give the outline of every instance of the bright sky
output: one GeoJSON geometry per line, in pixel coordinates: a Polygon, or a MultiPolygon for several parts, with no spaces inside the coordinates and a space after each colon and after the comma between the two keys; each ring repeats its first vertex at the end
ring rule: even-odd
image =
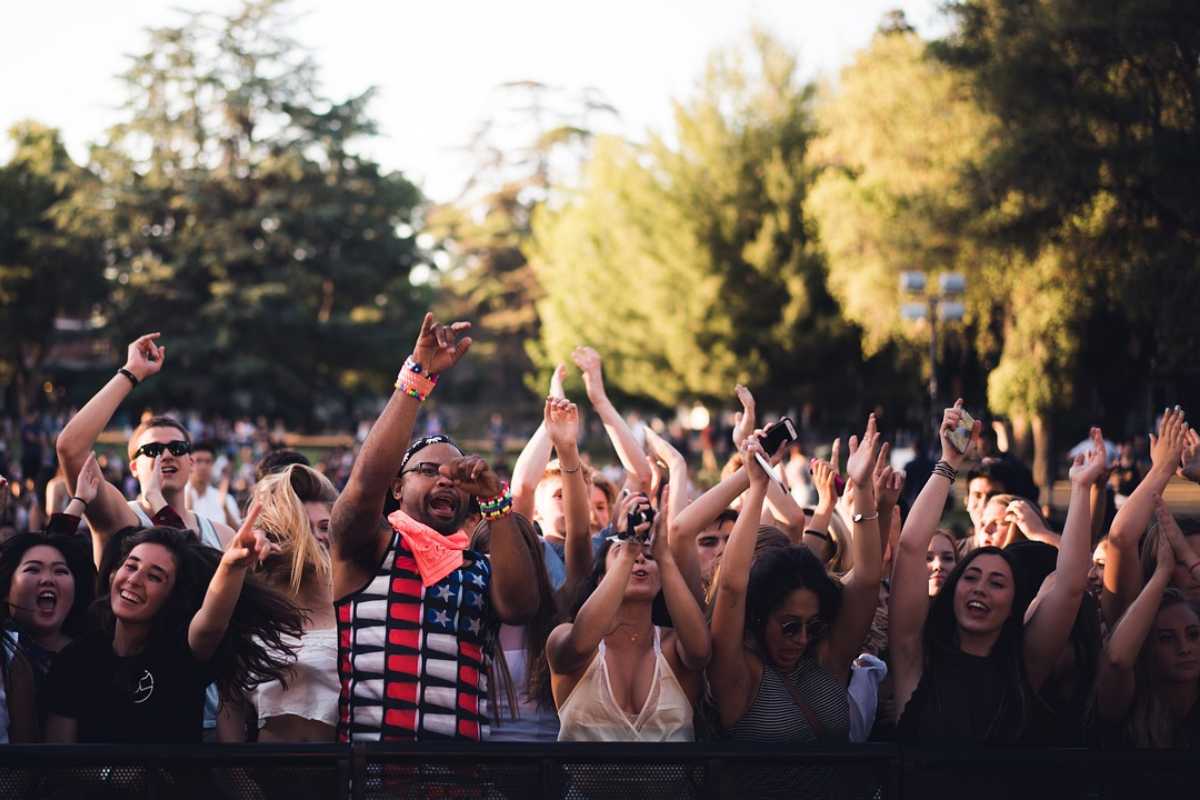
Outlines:
{"type": "MultiPolygon", "coordinates": [[[[712,49],[742,42],[753,23],[767,27],[798,50],[805,78],[832,74],[869,40],[884,12],[900,7],[920,33],[929,37],[945,29],[934,0],[610,0],[600,3],[571,0],[435,0],[298,0],[296,37],[314,50],[327,96],[337,100],[376,85],[380,91],[371,110],[383,134],[365,150],[389,168],[402,169],[436,200],[450,199],[459,189],[468,165],[458,147],[495,105],[494,86],[506,81],[536,80],[573,89],[596,86],[621,113],[619,132],[640,139],[647,129],[669,129],[672,99],[689,95],[712,49]]],[[[125,55],[145,47],[143,28],[175,22],[172,6],[223,11],[237,7],[237,0],[105,0],[44,0],[5,4],[0,64],[0,129],[29,117],[60,128],[75,159],[84,160],[87,146],[118,118],[120,87],[113,77],[125,66],[125,55]]],[[[11,153],[6,141],[0,148],[0,162],[11,153]]]]}

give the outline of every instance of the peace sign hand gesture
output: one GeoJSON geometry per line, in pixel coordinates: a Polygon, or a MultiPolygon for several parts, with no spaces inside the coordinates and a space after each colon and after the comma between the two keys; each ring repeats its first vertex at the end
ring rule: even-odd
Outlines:
{"type": "Polygon", "coordinates": [[[454,366],[472,345],[472,340],[468,335],[460,339],[456,337],[470,329],[472,323],[461,321],[446,325],[437,323],[431,311],[424,316],[416,344],[413,350],[412,357],[428,375],[437,375],[454,366]]]}

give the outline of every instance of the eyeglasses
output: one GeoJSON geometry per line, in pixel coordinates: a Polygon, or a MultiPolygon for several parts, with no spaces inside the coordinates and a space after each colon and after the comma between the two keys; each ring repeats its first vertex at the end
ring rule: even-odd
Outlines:
{"type": "Polygon", "coordinates": [[[826,633],[827,626],[824,620],[815,617],[806,621],[798,620],[791,620],[780,625],[781,632],[786,638],[793,639],[798,638],[803,630],[809,640],[819,639],[826,633]]]}
{"type": "Polygon", "coordinates": [[[138,448],[134,453],[133,458],[136,459],[144,455],[150,458],[155,458],[159,456],[166,450],[170,452],[173,456],[181,457],[192,452],[192,448],[189,442],[182,440],[175,440],[167,443],[157,442],[153,442],[145,444],[138,448]]]}
{"type": "Polygon", "coordinates": [[[440,467],[443,465],[432,462],[421,462],[412,467],[404,470],[399,474],[403,475],[415,472],[428,479],[436,478],[440,473],[440,467]]]}

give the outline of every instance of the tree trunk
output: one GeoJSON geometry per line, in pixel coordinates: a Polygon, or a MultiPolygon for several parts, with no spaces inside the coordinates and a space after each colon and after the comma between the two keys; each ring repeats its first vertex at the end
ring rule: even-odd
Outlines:
{"type": "Polygon", "coordinates": [[[1041,505],[1045,507],[1051,505],[1054,474],[1052,459],[1053,455],[1052,441],[1053,437],[1051,418],[1047,412],[1035,412],[1031,417],[1034,451],[1032,469],[1035,482],[1039,488],[1041,505]]]}

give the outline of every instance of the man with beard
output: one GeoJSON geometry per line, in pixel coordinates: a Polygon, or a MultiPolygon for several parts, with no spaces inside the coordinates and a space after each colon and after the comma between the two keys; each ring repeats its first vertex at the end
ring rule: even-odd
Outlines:
{"type": "Polygon", "coordinates": [[[470,323],[438,324],[426,314],[415,348],[397,378],[395,391],[367,437],[346,486],[334,507],[331,520],[334,593],[339,632],[339,672],[341,683],[338,733],[341,741],[418,740],[461,738],[478,740],[487,736],[487,650],[500,623],[520,624],[531,618],[539,603],[532,559],[511,516],[511,493],[482,458],[466,455],[444,435],[428,436],[407,447],[421,401],[432,391],[439,374],[454,366],[471,345],[471,338],[460,337],[470,323]],[[490,556],[467,549],[467,537],[460,529],[475,503],[491,527],[490,556]],[[381,519],[389,488],[400,508],[381,519]]]}

